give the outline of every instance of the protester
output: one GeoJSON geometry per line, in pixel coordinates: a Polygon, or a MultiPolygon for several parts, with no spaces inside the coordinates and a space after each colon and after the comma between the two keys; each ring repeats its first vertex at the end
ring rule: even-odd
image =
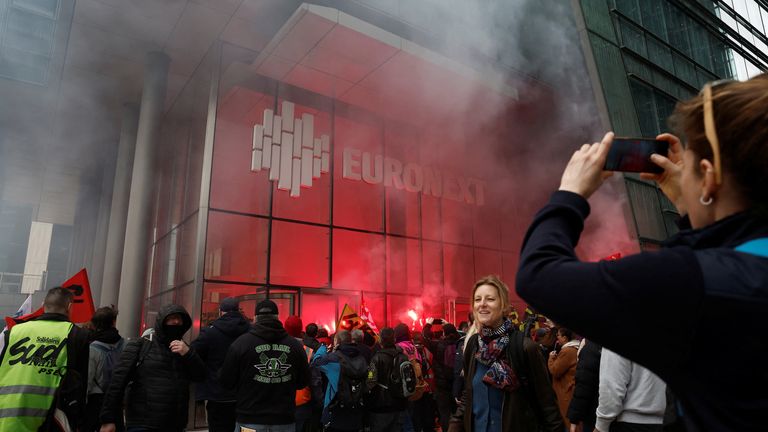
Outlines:
{"type": "Polygon", "coordinates": [[[396,346],[400,348],[406,356],[418,366],[416,370],[416,392],[410,396],[407,408],[401,420],[403,432],[411,432],[415,431],[416,421],[414,417],[415,404],[414,402],[421,398],[427,386],[424,380],[421,368],[421,358],[412,340],[411,331],[405,323],[400,323],[394,327],[396,346]]]}
{"type": "MultiPolygon", "coordinates": [[[[117,310],[111,306],[98,308],[91,319],[94,329],[90,339],[94,341],[90,343],[87,391],[87,397],[85,427],[85,431],[90,432],[99,431],[101,424],[99,417],[105,393],[109,387],[113,373],[123,349],[125,341],[120,335],[116,327],[117,310]]],[[[122,417],[116,420],[116,430],[123,431],[122,417]]]]}
{"type": "Polygon", "coordinates": [[[433,364],[434,360],[432,354],[426,345],[426,339],[422,333],[415,333],[413,336],[413,342],[420,360],[421,373],[426,386],[421,398],[413,402],[412,422],[414,431],[419,432],[431,432],[435,430],[435,422],[437,415],[436,407],[434,398],[435,380],[433,364]]]}
{"type": "Polygon", "coordinates": [[[241,336],[230,346],[220,372],[220,382],[223,388],[236,390],[236,408],[237,416],[236,431],[251,429],[278,432],[295,432],[296,391],[307,386],[309,382],[309,372],[306,354],[302,345],[293,337],[288,334],[278,318],[278,307],[273,301],[266,299],[256,305],[256,322],[253,328],[241,336]]]}
{"type": "Polygon", "coordinates": [[[195,395],[197,401],[206,401],[207,423],[210,432],[231,432],[235,429],[236,415],[236,394],[234,390],[221,388],[218,378],[218,373],[224,361],[227,351],[235,340],[250,329],[251,324],[240,311],[239,301],[233,297],[223,298],[219,305],[219,317],[207,327],[202,329],[198,338],[192,342],[191,346],[205,363],[207,370],[207,376],[204,382],[197,384],[195,395]]]}
{"type": "Polygon", "coordinates": [[[669,154],[652,156],[652,161],[665,170],[660,174],[642,174],[656,182],[682,216],[680,233],[669,239],[659,251],[650,251],[612,261],[581,262],[574,252],[590,208],[587,200],[610,174],[602,171],[614,135],[608,132],[600,143],[585,145],[573,155],[563,174],[559,189],[535,218],[525,237],[516,284],[519,295],[548,316],[616,353],[651,370],[670,386],[682,405],[683,420],[694,430],[764,430],[768,401],[768,377],[762,362],[745,360],[768,358],[768,344],[763,342],[768,329],[768,236],[768,189],[765,185],[768,149],[768,74],[763,73],[749,80],[707,84],[699,95],[677,105],[671,122],[686,139],[685,147],[674,135],[662,134],[656,138],[670,142],[669,154]],[[723,325],[722,316],[734,317],[748,332],[734,332],[731,325],[723,325]],[[713,349],[712,341],[727,341],[727,349],[713,349]]]}
{"type": "Polygon", "coordinates": [[[562,432],[564,427],[543,357],[536,344],[513,327],[506,315],[510,306],[508,286],[495,276],[486,276],[474,284],[471,299],[475,317],[480,327],[479,332],[467,340],[464,352],[464,368],[465,384],[461,402],[449,425],[449,432],[522,431],[539,431],[562,432]]]}
{"type": "Polygon", "coordinates": [[[80,429],[85,418],[84,411],[86,403],[86,380],[88,375],[89,333],[70,323],[69,317],[74,298],[70,290],[60,287],[49,289],[44,301],[44,313],[30,321],[15,325],[5,333],[5,343],[0,359],[0,431],[58,431],[65,428],[58,426],[58,422],[70,429],[80,429]],[[34,387],[36,391],[23,391],[28,387],[34,387]]]}
{"type": "Polygon", "coordinates": [[[357,345],[352,343],[351,334],[346,330],[339,330],[335,336],[335,343],[336,349],[332,352],[314,360],[312,367],[312,384],[313,399],[323,402],[321,421],[326,431],[358,431],[363,428],[364,409],[363,405],[366,388],[366,381],[368,373],[368,364],[361,354],[357,345]]]}
{"type": "Polygon", "coordinates": [[[570,330],[561,327],[557,331],[557,348],[550,353],[548,359],[548,368],[552,378],[554,391],[557,397],[559,407],[567,428],[570,428],[570,424],[566,417],[569,404],[572,398],[575,385],[575,378],[577,363],[577,354],[579,345],[579,341],[573,338],[573,334],[570,330]]]}
{"type": "Polygon", "coordinates": [[[370,363],[373,353],[371,348],[364,343],[364,332],[359,329],[355,329],[351,331],[352,343],[356,344],[361,354],[366,359],[366,363],[370,363]]]}
{"type": "Polygon", "coordinates": [[[572,398],[568,408],[567,417],[571,424],[570,432],[591,432],[595,429],[596,411],[598,405],[600,360],[601,347],[591,340],[583,339],[578,352],[578,360],[575,378],[575,386],[572,398]]]}
{"type": "Polygon", "coordinates": [[[180,305],[171,304],[161,308],[157,315],[152,339],[140,338],[127,343],[115,368],[109,389],[105,394],[100,417],[102,425],[101,432],[115,432],[116,424],[122,416],[122,404],[125,397],[125,421],[127,430],[175,432],[185,430],[188,418],[189,394],[190,381],[203,381],[206,376],[206,368],[201,357],[181,339],[191,327],[192,321],[186,310],[180,305]]]}
{"type": "Polygon", "coordinates": [[[311,348],[312,350],[317,351],[320,345],[320,343],[317,338],[319,329],[317,324],[313,323],[308,323],[305,329],[305,334],[303,338],[303,344],[311,348]]]}
{"type": "Polygon", "coordinates": [[[369,391],[368,404],[369,421],[371,432],[400,432],[402,428],[402,420],[407,404],[407,398],[403,396],[400,390],[402,383],[398,382],[399,376],[398,365],[407,359],[399,348],[395,344],[394,330],[390,328],[383,328],[380,333],[382,347],[373,356],[369,366],[367,381],[369,391]]]}
{"type": "Polygon", "coordinates": [[[452,392],[454,376],[454,369],[456,361],[457,346],[459,339],[459,333],[452,324],[448,323],[443,326],[444,337],[438,342],[434,357],[435,385],[435,400],[442,430],[447,431],[450,417],[456,407],[455,401],[452,392]]]}
{"type": "Polygon", "coordinates": [[[595,429],[600,432],[662,432],[662,427],[666,405],[665,385],[663,381],[645,368],[622,357],[603,347],[600,362],[599,391],[599,402],[596,412],[597,419],[595,429]]]}
{"type": "MultiPolygon", "coordinates": [[[[310,387],[308,385],[302,388],[297,389],[295,398],[296,414],[295,430],[298,432],[307,431],[315,429],[313,417],[314,412],[310,387]]],[[[293,315],[287,318],[284,325],[286,331],[288,335],[296,339],[302,346],[308,362],[311,362],[315,352],[311,347],[304,344],[304,339],[302,336],[302,321],[300,317],[293,315]]]]}

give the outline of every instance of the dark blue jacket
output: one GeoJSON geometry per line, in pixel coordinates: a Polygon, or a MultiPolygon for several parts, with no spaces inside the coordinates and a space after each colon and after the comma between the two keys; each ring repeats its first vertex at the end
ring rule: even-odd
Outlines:
{"type": "Polygon", "coordinates": [[[765,361],[768,354],[768,258],[735,251],[735,247],[755,238],[768,237],[768,219],[752,212],[738,213],[698,230],[683,230],[658,251],[641,253],[617,260],[592,263],[579,261],[574,251],[590,208],[586,200],[576,194],[561,191],[554,194],[547,205],[537,214],[524,240],[516,286],[519,295],[553,320],[615,352],[650,369],[666,382],[681,401],[688,430],[727,430],[750,431],[765,430],[765,414],[768,410],[768,368],[765,361]]]}
{"type": "MultiPolygon", "coordinates": [[[[321,371],[323,366],[332,363],[341,363],[339,352],[351,359],[362,355],[357,344],[342,344],[332,352],[313,361],[311,371],[311,387],[313,400],[318,401],[324,401],[328,378],[321,371]]],[[[337,407],[332,408],[328,407],[323,407],[322,422],[332,429],[346,431],[356,431],[363,429],[363,410],[337,407]]]]}
{"type": "Polygon", "coordinates": [[[236,389],[223,389],[218,380],[218,372],[224,361],[228,349],[237,338],[249,330],[252,324],[239,312],[226,312],[214,321],[209,327],[201,329],[200,335],[191,345],[206,364],[208,374],[205,381],[196,386],[196,400],[229,401],[236,401],[236,389]]]}

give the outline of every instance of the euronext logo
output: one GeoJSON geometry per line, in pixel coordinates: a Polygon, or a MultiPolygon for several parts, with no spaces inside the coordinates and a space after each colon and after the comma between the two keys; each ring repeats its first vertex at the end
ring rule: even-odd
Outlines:
{"type": "Polygon", "coordinates": [[[330,137],[324,134],[318,138],[314,138],[314,117],[310,114],[302,114],[301,118],[294,118],[294,104],[283,100],[281,108],[281,115],[276,115],[272,109],[264,110],[263,124],[254,125],[253,136],[251,170],[255,172],[268,169],[269,180],[278,182],[277,189],[290,191],[290,197],[299,197],[301,187],[311,187],[314,179],[320,178],[321,174],[328,173],[330,161],[330,137]]]}

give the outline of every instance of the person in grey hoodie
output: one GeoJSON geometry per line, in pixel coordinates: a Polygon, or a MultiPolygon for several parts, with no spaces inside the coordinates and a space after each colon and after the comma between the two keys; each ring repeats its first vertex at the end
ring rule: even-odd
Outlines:
{"type": "Polygon", "coordinates": [[[654,374],[642,366],[630,361],[603,347],[600,362],[599,393],[599,403],[596,412],[597,419],[595,429],[600,432],[661,432],[663,428],[663,422],[666,405],[666,384],[654,374]]]}

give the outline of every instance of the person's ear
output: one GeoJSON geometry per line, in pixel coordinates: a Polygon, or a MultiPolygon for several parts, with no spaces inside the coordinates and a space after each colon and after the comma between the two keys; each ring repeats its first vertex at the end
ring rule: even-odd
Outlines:
{"type": "Polygon", "coordinates": [[[701,192],[700,196],[705,200],[709,198],[714,198],[720,186],[716,183],[715,169],[713,164],[708,159],[701,159],[699,163],[699,168],[701,180],[701,192]]]}

